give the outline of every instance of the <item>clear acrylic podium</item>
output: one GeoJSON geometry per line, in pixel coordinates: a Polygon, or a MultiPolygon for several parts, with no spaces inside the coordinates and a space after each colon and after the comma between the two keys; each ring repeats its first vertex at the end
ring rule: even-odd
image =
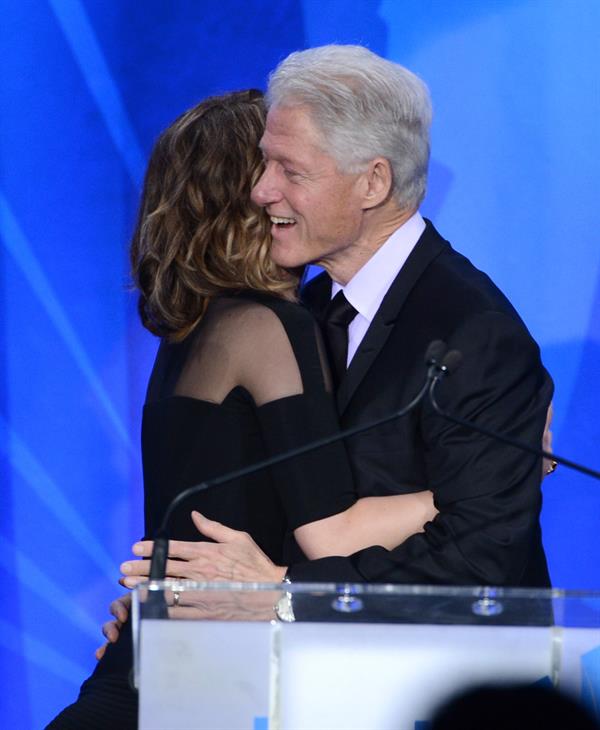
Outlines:
{"type": "Polygon", "coordinates": [[[294,585],[163,582],[138,587],[133,602],[135,681],[140,693],[140,730],[343,730],[414,730],[424,726],[437,706],[462,689],[486,682],[549,683],[583,701],[598,716],[600,705],[600,593],[545,590],[374,585],[298,584],[294,585]]]}

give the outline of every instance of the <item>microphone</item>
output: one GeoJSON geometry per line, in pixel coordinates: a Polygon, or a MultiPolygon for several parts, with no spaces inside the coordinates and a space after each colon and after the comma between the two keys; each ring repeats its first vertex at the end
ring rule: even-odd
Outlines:
{"type": "Polygon", "coordinates": [[[442,376],[450,375],[456,371],[461,364],[463,359],[462,353],[455,349],[448,351],[447,345],[441,340],[435,340],[430,343],[427,349],[425,357],[425,364],[431,367],[433,366],[438,376],[433,379],[432,386],[434,381],[437,385],[442,376]]]}
{"type": "MultiPolygon", "coordinates": [[[[429,400],[436,413],[445,419],[456,424],[467,428],[527,452],[553,461],[592,477],[600,480],[600,472],[566,458],[540,448],[535,447],[522,441],[497,432],[443,410],[437,401],[435,395],[435,390],[440,378],[432,378],[429,387],[429,400]]],[[[461,351],[451,349],[443,358],[439,366],[440,370],[444,369],[444,375],[451,375],[461,364],[463,359],[461,351]]]]}
{"type": "Polygon", "coordinates": [[[455,370],[462,357],[458,351],[454,350],[449,351],[445,343],[440,340],[435,340],[428,345],[425,356],[425,364],[427,368],[425,382],[414,398],[404,407],[399,410],[378,419],[346,429],[252,464],[192,486],[179,493],[168,505],[159,528],[155,533],[149,578],[150,582],[164,580],[168,553],[168,524],[172,514],[181,503],[193,495],[236,479],[251,475],[312,451],[387,423],[406,415],[416,408],[431,390],[435,384],[455,370]]]}

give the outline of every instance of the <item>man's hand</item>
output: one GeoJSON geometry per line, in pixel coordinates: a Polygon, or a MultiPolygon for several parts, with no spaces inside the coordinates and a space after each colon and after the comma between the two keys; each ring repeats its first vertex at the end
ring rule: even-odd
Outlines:
{"type": "MultiPolygon", "coordinates": [[[[169,541],[169,554],[166,566],[166,578],[222,582],[261,582],[280,583],[285,576],[286,567],[276,566],[255,543],[247,533],[231,529],[218,522],[207,519],[198,512],[192,512],[192,519],[199,532],[215,541],[214,543],[202,542],[169,541]]],[[[121,571],[124,577],[120,579],[120,583],[129,589],[146,580],[149,573],[150,564],[148,560],[133,560],[121,564],[121,571]]],[[[152,555],[153,541],[144,541],[134,544],[133,551],[136,556],[148,558],[152,555]]]]}
{"type": "Polygon", "coordinates": [[[281,591],[227,590],[215,590],[205,591],[185,590],[177,594],[177,604],[172,603],[167,593],[168,611],[169,618],[178,620],[259,621],[270,621],[276,619],[275,605],[283,595],[281,591]]]}
{"type": "Polygon", "coordinates": [[[118,639],[120,634],[120,630],[128,618],[131,605],[131,594],[126,594],[116,599],[110,604],[109,611],[115,618],[103,624],[102,628],[102,632],[107,640],[104,644],[97,648],[95,652],[95,656],[98,661],[102,658],[109,643],[115,643],[118,639]]]}

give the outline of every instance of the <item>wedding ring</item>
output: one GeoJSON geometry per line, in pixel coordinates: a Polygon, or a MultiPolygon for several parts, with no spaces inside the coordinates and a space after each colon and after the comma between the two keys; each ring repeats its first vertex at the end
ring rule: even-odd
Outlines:
{"type": "Polygon", "coordinates": [[[173,605],[175,606],[179,606],[180,598],[180,594],[178,591],[174,591],[173,594],[173,605]]]}
{"type": "Polygon", "coordinates": [[[556,460],[552,460],[549,465],[546,471],[546,475],[553,473],[556,469],[558,465],[558,463],[556,460]]]}

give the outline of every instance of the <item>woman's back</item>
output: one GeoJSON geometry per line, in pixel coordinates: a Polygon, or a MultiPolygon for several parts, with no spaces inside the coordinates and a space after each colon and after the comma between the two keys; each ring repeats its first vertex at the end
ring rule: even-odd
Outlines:
{"type": "MultiPolygon", "coordinates": [[[[181,343],[161,345],[148,388],[142,435],[145,494],[146,535],[152,537],[170,500],[187,487],[327,435],[337,429],[337,419],[328,389],[317,327],[309,314],[300,306],[269,295],[247,292],[237,295],[214,298],[197,328],[181,343]]],[[[283,466],[211,488],[187,500],[175,511],[169,532],[172,538],[187,540],[201,539],[189,516],[192,509],[250,534],[275,563],[284,560],[284,536],[297,526],[345,509],[353,500],[343,447],[339,444],[293,460],[283,466]],[[333,491],[332,481],[348,486],[333,491]]],[[[290,557],[291,543],[287,543],[286,557],[290,557]]]]}

